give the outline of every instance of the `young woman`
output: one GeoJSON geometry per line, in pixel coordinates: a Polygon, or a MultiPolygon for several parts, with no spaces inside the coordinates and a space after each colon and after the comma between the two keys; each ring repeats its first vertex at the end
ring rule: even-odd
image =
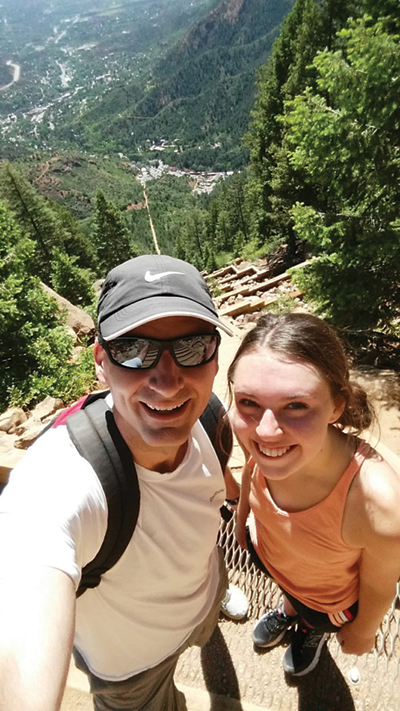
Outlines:
{"type": "Polygon", "coordinates": [[[299,677],[314,669],[330,632],[336,632],[344,653],[363,654],[373,647],[378,627],[394,598],[400,571],[400,476],[358,435],[371,424],[372,414],[365,391],[349,379],[348,361],[336,332],[320,318],[304,313],[264,315],[245,337],[228,371],[228,380],[232,401],[231,422],[247,459],[243,474],[241,495],[237,514],[236,535],[241,546],[249,549],[255,563],[275,580],[283,592],[283,606],[266,614],[256,624],[253,634],[255,644],[265,648],[275,646],[293,626],[292,641],[284,656],[283,669],[299,677]]]}

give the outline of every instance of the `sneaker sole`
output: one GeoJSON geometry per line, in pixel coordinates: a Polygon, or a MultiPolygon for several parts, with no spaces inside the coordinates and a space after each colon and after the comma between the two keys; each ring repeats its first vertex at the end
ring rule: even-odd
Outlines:
{"type": "Polygon", "coordinates": [[[296,673],[293,669],[293,665],[289,666],[289,665],[285,659],[286,655],[291,651],[291,648],[289,647],[283,658],[282,664],[284,671],[292,676],[300,677],[305,675],[309,673],[314,670],[318,663],[321,655],[322,650],[327,641],[330,635],[327,632],[321,639],[320,643],[318,645],[314,658],[310,664],[304,669],[296,673]]]}

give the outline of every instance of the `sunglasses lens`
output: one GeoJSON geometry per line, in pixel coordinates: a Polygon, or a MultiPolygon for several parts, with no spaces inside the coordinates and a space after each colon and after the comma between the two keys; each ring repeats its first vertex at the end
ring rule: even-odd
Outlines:
{"type": "Polygon", "coordinates": [[[175,357],[178,364],[183,367],[194,367],[208,362],[215,354],[218,342],[217,337],[213,334],[208,335],[200,335],[179,339],[173,342],[173,348],[175,357]]]}
{"type": "Polygon", "coordinates": [[[158,361],[160,354],[165,350],[170,351],[179,367],[193,367],[207,363],[214,357],[219,343],[219,334],[207,334],[190,336],[170,341],[159,341],[142,338],[121,337],[107,343],[107,349],[112,360],[117,364],[127,368],[138,369],[148,369],[153,367],[158,361]]]}
{"type": "Polygon", "coordinates": [[[113,361],[128,368],[150,368],[158,355],[158,348],[151,342],[145,339],[140,339],[123,338],[113,340],[108,343],[108,350],[113,361]]]}

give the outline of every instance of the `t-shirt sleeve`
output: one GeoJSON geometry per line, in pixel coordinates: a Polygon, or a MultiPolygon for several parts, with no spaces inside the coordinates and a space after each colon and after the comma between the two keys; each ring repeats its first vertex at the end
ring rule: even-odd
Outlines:
{"type": "Polygon", "coordinates": [[[21,566],[25,568],[43,566],[56,568],[70,576],[78,588],[83,566],[94,558],[102,543],[107,528],[107,504],[102,487],[91,465],[79,454],[69,438],[66,427],[60,427],[48,431],[31,447],[11,474],[9,483],[0,498],[0,577],[21,566]]]}

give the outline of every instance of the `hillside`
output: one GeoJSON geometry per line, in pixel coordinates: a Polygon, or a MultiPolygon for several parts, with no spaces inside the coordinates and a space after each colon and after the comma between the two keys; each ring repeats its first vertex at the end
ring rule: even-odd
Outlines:
{"type": "Polygon", "coordinates": [[[293,4],[292,0],[223,0],[210,13],[193,25],[186,34],[151,71],[151,76],[146,86],[139,86],[135,80],[123,88],[125,101],[131,101],[121,112],[121,89],[109,94],[106,100],[84,116],[91,126],[92,134],[99,142],[106,131],[118,141],[118,147],[129,154],[138,149],[145,151],[164,140],[163,148],[175,152],[175,163],[179,166],[218,169],[242,167],[245,157],[240,141],[248,126],[250,111],[254,102],[255,70],[267,60],[283,20],[293,4]]]}
{"type": "Polygon", "coordinates": [[[91,216],[93,208],[92,202],[97,189],[106,193],[109,198],[113,200],[119,209],[124,210],[127,205],[140,201],[142,197],[142,189],[129,165],[124,162],[107,157],[100,158],[75,151],[38,154],[33,154],[15,165],[19,167],[42,195],[62,204],[70,210],[77,219],[84,220],[91,216]]]}
{"type": "MultiPolygon", "coordinates": [[[[45,0],[4,0],[0,7],[0,134],[3,140],[0,157],[13,159],[28,151],[77,147],[77,141],[90,145],[85,132],[91,133],[87,121],[82,135],[71,134],[68,140],[64,141],[63,127],[98,104],[112,90],[125,87],[134,80],[146,83],[149,70],[210,7],[210,0],[89,0],[56,0],[50,3],[45,0]]],[[[120,111],[126,98],[124,90],[114,108],[120,111]]]]}
{"type": "Polygon", "coordinates": [[[173,153],[173,163],[181,167],[227,169],[240,167],[246,162],[240,139],[248,127],[250,109],[254,104],[255,71],[268,57],[282,21],[291,8],[294,0],[150,0],[123,0],[116,4],[108,0],[86,0],[78,5],[74,0],[49,4],[43,0],[29,2],[5,0],[0,10],[0,134],[3,140],[0,157],[14,160],[35,150],[80,150],[98,154],[123,152],[131,159],[146,158],[166,152],[173,153]]]}

